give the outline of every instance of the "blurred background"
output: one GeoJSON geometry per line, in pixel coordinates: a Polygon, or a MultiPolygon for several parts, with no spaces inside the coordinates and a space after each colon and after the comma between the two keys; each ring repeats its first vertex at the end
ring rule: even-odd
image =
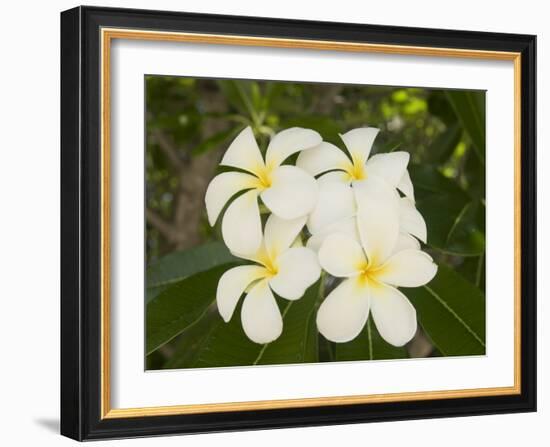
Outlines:
{"type": "MultiPolygon", "coordinates": [[[[146,76],[146,198],[147,328],[155,332],[160,325],[168,326],[170,316],[183,310],[153,304],[182,278],[185,262],[198,262],[196,257],[189,261],[181,257],[198,247],[211,247],[220,240],[219,228],[208,226],[204,204],[204,196],[208,183],[219,171],[218,163],[233,138],[246,126],[251,126],[263,151],[274,132],[293,126],[313,128],[326,140],[343,147],[338,135],[356,127],[371,126],[381,128],[371,153],[402,150],[411,153],[410,173],[415,187],[417,206],[426,219],[428,227],[428,251],[439,265],[449,267],[437,279],[442,290],[451,287],[468,294],[476,294],[475,302],[463,303],[457,295],[445,303],[461,316],[467,327],[445,316],[441,309],[421,308],[427,297],[411,298],[420,315],[422,328],[403,353],[382,353],[388,358],[484,354],[485,222],[485,92],[400,87],[302,83],[270,81],[218,80],[178,77],[146,76]],[[467,332],[477,334],[472,341],[462,340],[467,332]]],[[[175,328],[146,347],[148,369],[197,366],[184,357],[198,346],[194,340],[209,332],[196,327],[209,327],[201,314],[202,324],[192,324],[194,330],[175,328]]],[[[317,361],[337,360],[334,346],[320,337],[317,361]]],[[[218,252],[208,249],[204,256],[216,257],[218,252]]]]}

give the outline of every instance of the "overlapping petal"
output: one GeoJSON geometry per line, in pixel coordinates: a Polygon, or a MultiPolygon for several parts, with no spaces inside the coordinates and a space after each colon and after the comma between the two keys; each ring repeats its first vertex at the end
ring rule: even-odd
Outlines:
{"type": "Polygon", "coordinates": [[[408,170],[405,170],[405,171],[398,184],[397,183],[397,188],[408,198],[413,201],[413,204],[415,202],[414,189],[414,187],[411,180],[410,175],[408,170]]]}
{"type": "Polygon", "coordinates": [[[216,299],[218,310],[224,321],[228,322],[231,318],[238,301],[241,296],[251,283],[265,276],[267,272],[265,268],[257,265],[245,265],[232,268],[226,271],[220,278],[217,288],[216,299]]]}
{"type": "Polygon", "coordinates": [[[275,260],[279,255],[283,253],[289,248],[301,231],[306,222],[306,216],[305,216],[290,220],[282,219],[272,213],[266,221],[264,232],[264,242],[266,250],[271,259],[275,260]]]}
{"type": "Polygon", "coordinates": [[[321,136],[317,132],[310,129],[301,128],[297,127],[293,127],[282,131],[278,133],[271,139],[266,152],[266,165],[272,168],[279,166],[291,155],[297,152],[312,148],[319,145],[322,141],[321,136]]]}
{"type": "Polygon", "coordinates": [[[401,232],[400,231],[396,244],[392,253],[393,254],[400,252],[400,251],[409,249],[420,250],[421,248],[419,241],[414,237],[407,233],[401,232]]]}
{"type": "Polygon", "coordinates": [[[353,183],[354,190],[358,208],[358,228],[362,244],[370,264],[379,265],[392,253],[397,241],[399,230],[399,206],[397,192],[383,180],[372,176],[364,180],[353,183]]]}
{"type": "Polygon", "coordinates": [[[427,228],[426,223],[422,215],[416,208],[412,200],[406,197],[404,197],[399,200],[399,223],[401,230],[414,236],[426,244],[427,238],[427,228]]]}
{"type": "Polygon", "coordinates": [[[414,249],[406,249],[396,253],[389,258],[386,263],[373,273],[378,281],[396,286],[409,287],[418,287],[426,284],[433,279],[437,271],[437,267],[432,258],[426,253],[422,251],[414,249]]]}
{"type": "Polygon", "coordinates": [[[369,292],[368,288],[362,286],[357,278],[350,278],[345,280],[330,293],[322,303],[319,309],[316,320],[318,329],[321,334],[330,341],[342,343],[352,340],[359,335],[365,324],[369,315],[369,292]]]}
{"type": "Polygon", "coordinates": [[[411,340],[416,333],[417,327],[416,311],[405,295],[393,287],[381,283],[375,284],[369,283],[370,303],[371,314],[377,329],[383,339],[394,346],[402,346],[411,340]]]}
{"type": "Polygon", "coordinates": [[[326,226],[320,231],[313,234],[307,241],[306,246],[314,251],[318,251],[326,238],[331,235],[337,233],[344,234],[359,242],[360,239],[357,227],[357,220],[355,216],[332,223],[326,226]]]}
{"type": "Polygon", "coordinates": [[[357,275],[366,267],[367,260],[361,246],[357,241],[342,233],[338,233],[327,236],[319,250],[319,261],[324,270],[330,274],[337,277],[349,277],[357,275]]]}
{"type": "Polygon", "coordinates": [[[284,219],[294,219],[308,214],[316,205],[318,194],[318,188],[317,183],[313,177],[304,171],[293,166],[284,165],[275,169],[272,174],[270,187],[261,192],[261,197],[266,206],[275,214],[284,219]]]}
{"type": "Polygon", "coordinates": [[[221,165],[234,167],[248,171],[257,175],[266,167],[259,148],[251,128],[248,126],[235,138],[225,153],[220,163],[221,165]]]}
{"type": "Polygon", "coordinates": [[[223,208],[230,198],[240,191],[246,189],[255,188],[257,184],[257,178],[248,174],[237,172],[225,172],[215,177],[208,186],[205,197],[205,201],[208,219],[211,226],[213,226],[223,208]]]}
{"type": "Polygon", "coordinates": [[[260,248],[262,240],[262,231],[259,207],[258,204],[258,190],[251,190],[237,197],[229,206],[225,213],[222,223],[222,235],[225,243],[231,252],[243,254],[253,254],[260,248]]]}
{"type": "Polygon", "coordinates": [[[276,339],[281,335],[283,327],[283,320],[278,306],[274,296],[268,284],[267,280],[260,280],[250,291],[245,298],[241,310],[241,319],[244,331],[248,338],[253,341],[260,344],[270,343],[276,339]]]}
{"type": "Polygon", "coordinates": [[[346,170],[352,169],[352,163],[346,154],[336,146],[327,142],[323,142],[317,146],[306,151],[302,151],[299,155],[296,164],[296,166],[315,176],[335,169],[346,170]]]}
{"type": "Polygon", "coordinates": [[[377,154],[370,157],[366,164],[366,168],[367,176],[375,175],[387,181],[391,186],[396,187],[399,185],[404,174],[410,158],[410,155],[406,152],[398,151],[396,152],[377,154]]]}
{"type": "Polygon", "coordinates": [[[317,281],[320,276],[320,267],[316,253],[309,249],[304,247],[295,247],[287,250],[277,258],[277,274],[268,281],[273,291],[282,297],[291,300],[297,300],[303,296],[307,288],[317,281]]]}
{"type": "Polygon", "coordinates": [[[312,212],[309,214],[307,224],[309,231],[313,234],[320,231],[327,226],[355,215],[357,211],[354,194],[351,187],[343,183],[328,182],[319,184],[319,197],[316,205],[312,212]]]}
{"type": "Polygon", "coordinates": [[[351,185],[351,178],[349,173],[341,170],[334,171],[328,172],[322,175],[317,179],[319,186],[325,183],[333,182],[346,184],[344,185],[349,186],[351,185]]]}
{"type": "Polygon", "coordinates": [[[370,127],[364,127],[351,130],[340,136],[344,143],[354,162],[364,164],[366,163],[371,151],[372,146],[376,137],[379,133],[379,129],[370,127]]]}

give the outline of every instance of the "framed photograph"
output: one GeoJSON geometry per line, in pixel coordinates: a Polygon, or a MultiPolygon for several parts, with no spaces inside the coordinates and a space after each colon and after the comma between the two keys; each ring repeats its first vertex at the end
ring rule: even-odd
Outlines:
{"type": "Polygon", "coordinates": [[[536,411],[536,351],[535,36],[88,7],[80,7],[61,13],[61,218],[62,224],[61,433],[76,440],[536,411]]]}

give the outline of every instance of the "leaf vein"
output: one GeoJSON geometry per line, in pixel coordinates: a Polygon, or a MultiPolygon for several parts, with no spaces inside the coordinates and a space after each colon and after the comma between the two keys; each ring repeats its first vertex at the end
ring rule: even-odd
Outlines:
{"type": "Polygon", "coordinates": [[[474,338],[484,349],[486,346],[479,336],[460,316],[440,297],[434,290],[427,286],[423,286],[449,313],[459,321],[464,327],[474,338]]]}

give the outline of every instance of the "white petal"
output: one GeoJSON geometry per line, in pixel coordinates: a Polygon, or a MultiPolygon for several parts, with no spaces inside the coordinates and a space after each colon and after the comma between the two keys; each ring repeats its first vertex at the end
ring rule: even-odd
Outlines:
{"type": "Polygon", "coordinates": [[[315,130],[294,127],[282,131],[276,134],[269,143],[266,153],[266,165],[272,168],[280,165],[291,155],[297,152],[312,148],[318,145],[322,142],[321,136],[315,130]]]}
{"type": "Polygon", "coordinates": [[[322,173],[333,170],[345,170],[352,169],[352,163],[345,153],[336,146],[327,142],[323,142],[317,146],[306,151],[302,151],[299,155],[296,164],[296,166],[315,176],[322,173]]]}
{"type": "Polygon", "coordinates": [[[347,172],[338,170],[336,171],[332,171],[324,174],[317,178],[318,185],[320,186],[325,183],[333,182],[342,183],[350,187],[351,183],[350,176],[347,172]]]}
{"type": "Polygon", "coordinates": [[[347,279],[332,291],[322,303],[317,314],[317,326],[320,333],[329,340],[335,342],[347,342],[353,340],[362,330],[367,320],[369,313],[369,297],[368,288],[366,287],[355,278],[347,279]]]}
{"type": "Polygon", "coordinates": [[[337,277],[350,277],[358,274],[366,267],[366,259],[360,244],[355,240],[344,234],[340,233],[336,233],[326,237],[319,251],[319,261],[322,267],[330,274],[337,277]]]}
{"type": "Polygon", "coordinates": [[[411,180],[408,170],[405,170],[398,184],[397,183],[397,188],[408,198],[414,202],[415,200],[414,191],[414,187],[411,180]]]}
{"type": "Polygon", "coordinates": [[[315,251],[319,250],[322,244],[327,237],[335,233],[342,233],[359,242],[360,242],[360,239],[357,227],[357,221],[355,215],[354,217],[348,218],[342,220],[326,226],[320,231],[312,235],[307,242],[307,247],[315,251]]]}
{"type": "Polygon", "coordinates": [[[283,322],[279,308],[266,280],[262,280],[255,285],[247,295],[244,300],[241,312],[241,319],[244,331],[248,338],[253,341],[260,344],[265,344],[273,341],[279,337],[282,332],[283,322]]]}
{"type": "Polygon", "coordinates": [[[399,233],[397,241],[392,254],[398,253],[398,252],[409,249],[420,250],[421,246],[417,239],[407,233],[399,233]]]}
{"type": "Polygon", "coordinates": [[[364,127],[351,130],[344,134],[340,135],[348,151],[354,160],[355,162],[365,164],[368,158],[374,141],[380,129],[369,127],[364,127]]]}
{"type": "Polygon", "coordinates": [[[205,196],[205,201],[208,218],[210,225],[214,225],[220,213],[227,202],[234,194],[244,189],[254,188],[257,183],[256,177],[244,173],[236,172],[225,172],[215,177],[208,186],[205,196]]]}
{"type": "Polygon", "coordinates": [[[396,244],[399,232],[399,204],[397,192],[386,182],[375,176],[369,176],[367,179],[352,183],[358,206],[358,228],[362,244],[371,265],[381,265],[392,252],[396,244]]]}
{"type": "Polygon", "coordinates": [[[354,194],[352,188],[344,183],[327,182],[319,184],[319,194],[316,206],[308,217],[307,225],[309,230],[312,234],[322,230],[326,226],[355,215],[357,211],[356,207],[354,194]]]}
{"type": "Polygon", "coordinates": [[[266,264],[266,261],[269,257],[265,245],[264,240],[262,240],[259,247],[256,251],[249,253],[241,253],[231,250],[230,249],[230,253],[234,256],[239,258],[248,260],[264,265],[266,264]]]}
{"type": "Polygon", "coordinates": [[[293,166],[288,166],[284,165],[277,168],[272,172],[271,181],[271,186],[261,193],[261,197],[266,206],[275,214],[284,219],[294,219],[306,215],[313,210],[316,204],[318,195],[318,188],[317,183],[313,177],[304,171],[293,166]]]}
{"type": "Polygon", "coordinates": [[[410,157],[409,153],[401,151],[389,153],[377,154],[369,159],[366,165],[367,178],[370,175],[375,175],[387,181],[392,187],[397,187],[403,176],[406,170],[410,157]]]}
{"type": "Polygon", "coordinates": [[[373,273],[374,277],[379,281],[396,286],[409,287],[419,287],[431,281],[437,272],[437,266],[429,255],[423,251],[411,249],[407,249],[399,252],[390,257],[385,264],[373,273]]]}
{"type": "Polygon", "coordinates": [[[415,309],[405,295],[395,288],[380,283],[376,284],[369,283],[370,301],[372,317],[378,331],[384,340],[394,346],[402,346],[412,339],[416,332],[417,328],[416,310],[415,309]]]}
{"type": "Polygon", "coordinates": [[[223,239],[230,251],[245,255],[255,253],[260,248],[262,240],[262,232],[260,214],[257,198],[258,194],[257,190],[251,190],[243,194],[237,198],[230,204],[225,213],[222,222],[222,233],[223,239]]]}
{"type": "Polygon", "coordinates": [[[296,238],[304,226],[306,221],[306,216],[300,217],[296,219],[282,219],[273,214],[271,214],[267,220],[264,230],[264,241],[267,252],[272,259],[276,259],[279,255],[289,248],[296,238]]]}
{"type": "Polygon", "coordinates": [[[220,165],[235,167],[248,171],[257,175],[265,170],[265,165],[259,148],[251,128],[249,126],[242,130],[233,141],[225,153],[220,165]]]}
{"type": "Polygon", "coordinates": [[[226,271],[221,277],[218,283],[216,297],[217,306],[220,314],[227,323],[231,318],[237,303],[239,299],[246,289],[252,282],[265,276],[268,273],[264,267],[252,265],[246,265],[235,267],[226,271]]]}
{"type": "Polygon", "coordinates": [[[411,234],[419,239],[426,244],[427,238],[427,228],[426,223],[422,215],[416,208],[411,200],[405,197],[402,197],[399,202],[399,223],[401,231],[411,234]]]}
{"type": "Polygon", "coordinates": [[[282,297],[291,300],[295,300],[301,298],[304,294],[307,288],[317,281],[320,276],[320,267],[316,253],[308,248],[300,247],[289,249],[277,258],[277,262],[278,274],[269,280],[270,285],[277,294],[282,297]]]}

